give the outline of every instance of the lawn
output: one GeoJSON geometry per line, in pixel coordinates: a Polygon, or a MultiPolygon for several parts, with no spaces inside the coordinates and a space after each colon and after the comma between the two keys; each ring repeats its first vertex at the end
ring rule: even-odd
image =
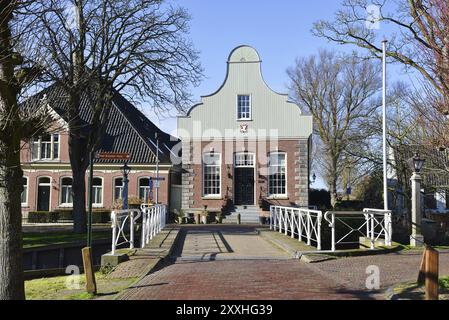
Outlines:
{"type": "Polygon", "coordinates": [[[63,276],[30,280],[25,281],[26,300],[80,300],[103,299],[112,299],[121,291],[128,287],[138,279],[136,278],[110,279],[105,275],[97,271],[96,276],[98,294],[94,295],[88,294],[85,290],[85,278],[83,274],[78,277],[76,276],[63,276]]]}
{"type": "MultiPolygon", "coordinates": [[[[425,290],[424,286],[420,286],[415,282],[409,282],[403,284],[397,285],[394,290],[395,299],[416,300],[425,300],[425,290]]],[[[439,286],[440,300],[449,300],[449,276],[439,278],[439,286]]]]}
{"type": "MultiPolygon", "coordinates": [[[[72,243],[77,242],[81,242],[86,241],[88,235],[84,234],[75,234],[72,232],[67,231],[67,232],[38,233],[23,233],[23,248],[30,248],[50,245],[72,243]]],[[[93,240],[107,239],[111,239],[111,231],[93,231],[93,240]]]]}

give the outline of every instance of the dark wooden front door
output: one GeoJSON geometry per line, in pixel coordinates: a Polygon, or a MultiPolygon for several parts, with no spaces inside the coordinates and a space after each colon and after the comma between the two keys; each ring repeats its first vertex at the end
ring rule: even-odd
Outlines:
{"type": "Polygon", "coordinates": [[[38,201],[37,210],[40,211],[49,211],[50,209],[50,186],[38,186],[38,201]]]}
{"type": "Polygon", "coordinates": [[[235,168],[235,205],[254,205],[254,168],[235,168]]]}

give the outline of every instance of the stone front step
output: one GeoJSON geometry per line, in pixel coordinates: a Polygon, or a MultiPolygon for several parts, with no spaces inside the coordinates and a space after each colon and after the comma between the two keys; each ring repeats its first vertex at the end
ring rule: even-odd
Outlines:
{"type": "Polygon", "coordinates": [[[254,206],[237,206],[233,209],[235,210],[229,214],[225,216],[225,219],[223,219],[223,223],[228,224],[236,224],[237,222],[237,217],[239,213],[241,216],[241,223],[246,224],[259,224],[260,209],[258,207],[254,206]]]}

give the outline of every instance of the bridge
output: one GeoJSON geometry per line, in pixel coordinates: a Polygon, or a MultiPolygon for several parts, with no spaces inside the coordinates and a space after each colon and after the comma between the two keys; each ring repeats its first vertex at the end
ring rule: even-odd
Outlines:
{"type": "MultiPolygon", "coordinates": [[[[312,264],[297,260],[303,255],[312,252],[324,256],[328,253],[342,251],[346,246],[357,245],[351,241],[360,237],[368,239],[366,251],[375,250],[380,243],[389,243],[391,239],[391,213],[368,209],[362,212],[342,213],[283,207],[271,207],[269,226],[249,225],[166,225],[166,210],[164,205],[133,210],[115,212],[117,218],[114,225],[116,236],[113,246],[124,245],[137,251],[134,258],[122,264],[121,273],[135,272],[139,280],[120,295],[119,299],[244,299],[349,299],[384,298],[380,291],[371,292],[365,290],[366,268],[374,262],[371,258],[362,257],[343,259],[324,259],[312,264]],[[346,268],[352,268],[355,273],[348,273],[346,268]],[[287,245],[296,250],[288,250],[287,245]],[[132,226],[135,232],[128,229],[132,226]]],[[[405,276],[413,278],[419,265],[420,254],[405,257],[401,255],[377,256],[379,266],[385,265],[385,269],[403,270],[404,261],[412,266],[419,264],[405,276]]],[[[392,281],[382,282],[383,289],[392,281]]]]}

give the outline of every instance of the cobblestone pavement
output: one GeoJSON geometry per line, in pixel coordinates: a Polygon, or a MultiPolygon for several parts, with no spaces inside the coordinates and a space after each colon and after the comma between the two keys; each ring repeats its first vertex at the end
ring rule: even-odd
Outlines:
{"type": "Polygon", "coordinates": [[[307,265],[292,259],[283,251],[274,246],[256,234],[254,228],[242,227],[218,227],[199,228],[191,227],[185,230],[174,255],[176,261],[145,277],[136,285],[120,297],[124,299],[197,300],[211,299],[216,300],[257,300],[280,299],[355,299],[361,295],[358,293],[346,292],[335,280],[323,275],[307,265]]]}
{"type": "Polygon", "coordinates": [[[290,259],[290,256],[285,252],[277,248],[259,236],[253,227],[248,227],[224,226],[222,227],[190,227],[184,229],[179,242],[180,244],[175,251],[175,256],[180,260],[200,260],[204,261],[217,260],[257,259],[290,259]]]}
{"type": "MultiPolygon", "coordinates": [[[[206,299],[219,300],[292,300],[311,299],[315,300],[330,299],[385,299],[385,289],[399,282],[412,281],[416,279],[421,260],[422,252],[412,251],[373,256],[345,258],[312,264],[303,263],[292,259],[282,251],[256,234],[253,228],[225,228],[221,227],[209,228],[186,228],[174,253],[174,260],[153,273],[146,276],[136,285],[125,292],[120,298],[124,299],[149,300],[157,299],[164,300],[202,300],[206,299]],[[366,272],[367,266],[378,265],[380,272],[381,290],[374,292],[365,290],[366,272]]],[[[449,251],[440,251],[441,274],[449,275],[449,251]]]]}
{"type": "Polygon", "coordinates": [[[292,300],[311,299],[320,300],[355,299],[357,295],[341,288],[332,280],[323,277],[308,266],[293,260],[283,260],[277,261],[271,260],[241,260],[239,261],[179,261],[147,276],[133,288],[128,290],[121,298],[135,300],[281,300],[292,300]]]}
{"type": "MultiPolygon", "coordinates": [[[[314,269],[325,274],[335,280],[341,285],[354,290],[360,290],[365,288],[365,282],[367,277],[366,270],[368,266],[378,266],[380,273],[380,283],[381,289],[386,289],[399,282],[416,281],[422,258],[422,251],[402,251],[402,252],[380,255],[346,258],[322,262],[311,265],[314,269]]],[[[440,275],[449,275],[449,250],[440,250],[440,275]]]]}

